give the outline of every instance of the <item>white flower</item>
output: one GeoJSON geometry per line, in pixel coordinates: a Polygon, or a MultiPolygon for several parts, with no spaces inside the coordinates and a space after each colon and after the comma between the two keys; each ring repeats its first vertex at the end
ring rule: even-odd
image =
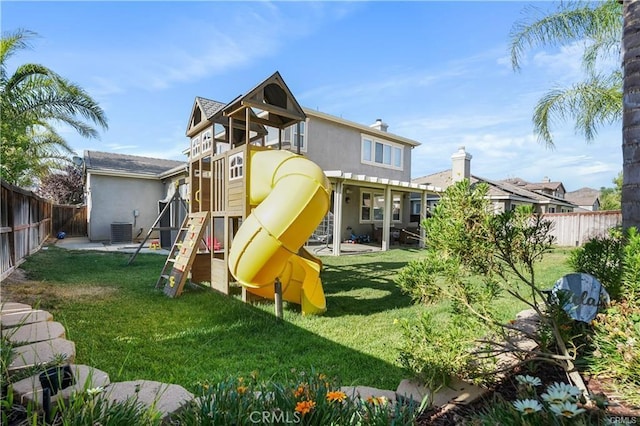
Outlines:
{"type": "Polygon", "coordinates": [[[561,404],[570,399],[571,395],[564,390],[554,389],[549,388],[546,392],[541,395],[542,399],[550,404],[561,404]]]}
{"type": "Polygon", "coordinates": [[[563,403],[556,405],[550,405],[551,412],[552,410],[557,416],[561,416],[567,418],[572,418],[586,411],[585,409],[580,408],[574,403],[567,401],[563,403]]]}
{"type": "Polygon", "coordinates": [[[98,387],[87,389],[86,391],[89,396],[94,396],[99,394],[103,392],[104,390],[104,388],[99,386],[98,387]]]}
{"type": "Polygon", "coordinates": [[[524,400],[518,400],[513,402],[514,407],[519,411],[526,415],[536,412],[541,411],[543,407],[537,400],[531,399],[526,399],[524,400]]]}
{"type": "Polygon", "coordinates": [[[516,375],[516,381],[520,384],[524,385],[537,386],[541,386],[542,384],[541,380],[539,378],[527,375],[523,376],[522,375],[518,375],[517,377],[516,375]]]}
{"type": "Polygon", "coordinates": [[[547,392],[554,391],[558,391],[566,393],[573,397],[578,397],[581,393],[580,389],[575,386],[571,385],[561,382],[555,382],[547,388],[547,392]]]}

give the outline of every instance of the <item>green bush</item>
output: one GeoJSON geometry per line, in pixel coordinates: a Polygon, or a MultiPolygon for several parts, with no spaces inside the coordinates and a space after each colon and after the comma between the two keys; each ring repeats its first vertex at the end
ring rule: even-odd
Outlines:
{"type": "Polygon", "coordinates": [[[623,280],[622,288],[624,297],[631,303],[635,304],[639,303],[640,293],[640,234],[635,227],[628,230],[628,236],[626,244],[624,248],[623,271],[622,282],[623,280]]]}
{"type": "Polygon", "coordinates": [[[604,286],[612,299],[619,299],[621,295],[622,275],[622,264],[624,244],[622,237],[617,233],[612,233],[611,235],[591,238],[587,243],[571,252],[568,262],[571,267],[577,272],[587,273],[596,277],[604,286]]]}
{"type": "Polygon", "coordinates": [[[433,315],[429,312],[424,312],[418,321],[411,321],[405,320],[400,323],[403,328],[403,343],[400,349],[399,362],[418,379],[428,387],[434,390],[449,384],[451,377],[458,377],[468,379],[476,377],[485,367],[472,352],[475,346],[474,333],[470,331],[477,325],[468,319],[466,326],[459,321],[454,324],[449,324],[436,321],[433,315]]]}
{"type": "Polygon", "coordinates": [[[440,291],[435,281],[436,277],[433,261],[426,259],[410,260],[407,265],[401,269],[395,280],[396,283],[402,291],[410,296],[415,303],[420,303],[427,304],[435,302],[440,291]]]}
{"type": "Polygon", "coordinates": [[[624,396],[624,400],[640,406],[640,306],[622,302],[613,302],[605,312],[599,314],[593,322],[593,352],[587,359],[591,373],[610,377],[615,391],[624,396]]]}

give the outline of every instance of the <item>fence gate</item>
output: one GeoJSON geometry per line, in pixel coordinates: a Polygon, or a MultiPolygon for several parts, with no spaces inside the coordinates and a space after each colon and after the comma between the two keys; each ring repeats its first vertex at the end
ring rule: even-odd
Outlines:
{"type": "Polygon", "coordinates": [[[54,237],[59,232],[65,232],[67,236],[74,237],[83,237],[87,236],[87,206],[85,205],[80,206],[66,205],[53,205],[52,214],[52,232],[54,237]]]}

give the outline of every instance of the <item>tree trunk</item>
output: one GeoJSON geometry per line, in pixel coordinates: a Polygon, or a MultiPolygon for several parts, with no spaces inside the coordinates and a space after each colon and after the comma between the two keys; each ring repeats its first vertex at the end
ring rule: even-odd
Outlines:
{"type": "Polygon", "coordinates": [[[622,145],[623,163],[623,176],[621,210],[623,228],[635,227],[640,230],[640,0],[624,0],[622,45],[624,78],[623,87],[623,141],[622,145]]]}

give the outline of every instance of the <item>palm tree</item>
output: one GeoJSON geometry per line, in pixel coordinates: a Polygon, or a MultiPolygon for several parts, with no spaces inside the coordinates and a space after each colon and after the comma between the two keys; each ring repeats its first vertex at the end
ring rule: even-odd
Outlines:
{"type": "Polygon", "coordinates": [[[598,68],[604,58],[619,54],[622,20],[621,7],[615,0],[608,0],[604,2],[589,3],[573,2],[560,4],[555,12],[549,15],[541,15],[538,10],[531,8],[527,10],[527,15],[534,18],[517,22],[512,29],[510,37],[510,50],[513,69],[519,71],[524,51],[537,46],[557,46],[586,41],[582,63],[586,76],[585,80],[567,88],[552,89],[539,100],[535,108],[533,117],[534,131],[546,146],[552,148],[554,144],[550,124],[557,119],[565,120],[570,118],[574,120],[576,132],[583,135],[587,141],[594,140],[599,125],[610,124],[621,119],[622,111],[622,73],[616,68],[604,73],[598,68]]]}
{"type": "Polygon", "coordinates": [[[88,123],[97,124],[104,129],[108,128],[105,113],[94,100],[82,88],[70,82],[46,67],[36,64],[25,64],[18,67],[12,75],[8,74],[6,67],[7,60],[19,51],[29,47],[29,39],[37,35],[24,29],[3,36],[0,40],[0,129],[2,164],[0,164],[0,177],[14,184],[29,184],[33,178],[45,175],[54,167],[59,167],[61,162],[67,161],[73,150],[55,130],[54,125],[63,123],[73,128],[83,137],[98,137],[98,131],[88,123]]]}
{"type": "Polygon", "coordinates": [[[511,35],[511,56],[513,69],[518,71],[524,50],[537,46],[558,46],[577,41],[587,41],[582,61],[587,79],[568,88],[552,90],[540,99],[534,110],[533,120],[535,132],[547,147],[555,146],[549,125],[556,119],[574,119],[576,131],[590,141],[596,136],[598,126],[615,122],[623,118],[623,159],[622,216],[623,228],[640,227],[640,127],[640,62],[637,58],[640,54],[640,8],[636,0],[624,0],[624,9],[621,0],[608,0],[604,2],[586,3],[561,3],[555,13],[536,19],[515,23],[511,35]],[[619,55],[621,40],[624,53],[623,72],[617,67],[605,73],[598,70],[598,60],[611,55],[619,55]]]}
{"type": "Polygon", "coordinates": [[[640,3],[636,0],[628,0],[624,2],[623,19],[623,34],[622,39],[624,82],[623,91],[624,95],[623,102],[623,167],[622,200],[621,204],[623,223],[623,228],[635,227],[640,230],[640,3]]]}

